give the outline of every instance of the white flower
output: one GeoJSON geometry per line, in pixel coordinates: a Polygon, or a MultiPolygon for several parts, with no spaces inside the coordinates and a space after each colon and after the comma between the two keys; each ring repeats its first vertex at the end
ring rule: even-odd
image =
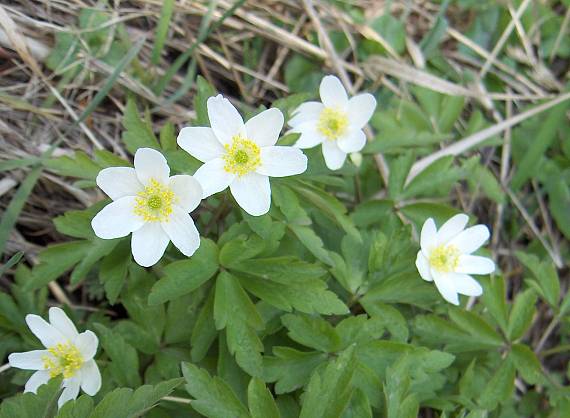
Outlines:
{"type": "Polygon", "coordinates": [[[314,101],[303,103],[294,111],[294,115],[288,123],[292,128],[292,132],[302,134],[294,146],[302,149],[309,148],[322,144],[322,151],[327,167],[332,170],[340,169],[344,164],[347,154],[362,150],[366,142],[366,137],[362,129],[370,119],[376,107],[376,101],[373,95],[367,93],[359,94],[349,99],[346,91],[337,77],[330,75],[323,78],[320,85],[320,96],[322,103],[314,101]]]}
{"type": "Polygon", "coordinates": [[[242,118],[234,106],[221,95],[207,99],[207,108],[211,127],[187,127],[182,129],[177,140],[179,146],[197,159],[205,163],[193,175],[202,184],[204,198],[230,187],[230,191],[239,205],[250,215],[259,216],[268,212],[271,201],[271,191],[268,177],[283,177],[303,173],[307,167],[307,158],[301,151],[293,147],[275,146],[284,122],[282,112],[275,108],[265,110],[244,123],[242,118]]]}
{"type": "Polygon", "coordinates": [[[475,251],[480,248],[489,237],[489,229],[484,225],[478,225],[465,229],[468,222],[468,216],[464,214],[459,214],[450,218],[438,231],[433,218],[428,218],[422,228],[420,241],[421,249],[417,254],[416,265],[422,278],[427,281],[434,281],[438,290],[445,300],[455,305],[459,304],[458,294],[473,296],[478,296],[482,294],[482,286],[469,274],[489,274],[495,270],[495,263],[490,259],[485,257],[470,255],[475,251]]]}
{"type": "Polygon", "coordinates": [[[141,148],[136,151],[134,159],[134,169],[129,167],[112,167],[104,169],[97,176],[97,185],[114,201],[102,209],[92,220],[92,228],[97,236],[104,239],[120,238],[132,233],[131,245],[133,257],[138,264],[144,267],[152,266],[162,257],[170,240],[185,256],[190,256],[196,251],[200,244],[199,234],[189,214],[199,205],[202,195],[201,185],[190,175],[178,175],[170,177],[170,170],[166,160],[160,152],[149,148],[141,148]]]}
{"type": "Polygon", "coordinates": [[[29,370],[38,370],[30,377],[25,386],[25,392],[36,393],[39,386],[56,376],[63,375],[62,385],[64,389],[58,401],[59,408],[69,400],[76,399],[81,388],[86,394],[93,396],[98,392],[101,386],[101,376],[97,365],[94,359],[98,345],[98,338],[92,331],[78,332],[74,324],[61,308],[51,307],[49,311],[49,323],[38,315],[28,314],[25,319],[28,326],[34,335],[39,339],[46,349],[10,354],[8,358],[11,367],[29,370]]]}

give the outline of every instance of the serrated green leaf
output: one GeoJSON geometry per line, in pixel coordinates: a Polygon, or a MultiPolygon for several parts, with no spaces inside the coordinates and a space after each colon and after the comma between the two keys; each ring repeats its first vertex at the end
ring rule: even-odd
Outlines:
{"type": "Polygon", "coordinates": [[[544,380],[541,363],[534,352],[526,345],[522,344],[513,344],[510,355],[515,366],[524,380],[531,385],[538,384],[544,380]]]}
{"type": "Polygon", "coordinates": [[[536,293],[531,289],[527,289],[526,291],[519,293],[516,297],[509,316],[509,320],[507,330],[507,334],[510,341],[515,341],[519,339],[523,336],[530,326],[534,315],[536,311],[535,306],[537,300],[536,293]]]}
{"type": "Polygon", "coordinates": [[[337,351],[341,346],[341,338],[330,323],[319,317],[314,317],[306,315],[300,315],[286,314],[281,317],[281,322],[287,327],[289,337],[300,344],[316,349],[323,352],[327,352],[331,353],[337,351]]]}
{"type": "Polygon", "coordinates": [[[130,241],[122,240],[112,252],[103,258],[99,273],[99,278],[104,287],[107,298],[112,305],[115,304],[126,279],[128,269],[132,262],[130,241]]]}
{"type": "Polygon", "coordinates": [[[248,386],[248,404],[251,415],[252,418],[280,418],[280,414],[274,399],[271,393],[260,379],[256,378],[252,378],[248,386]]]}
{"type": "Polygon", "coordinates": [[[122,139],[125,144],[127,149],[131,154],[135,153],[137,149],[145,147],[156,149],[161,149],[152,129],[151,125],[147,121],[140,118],[138,109],[133,99],[129,99],[125,108],[125,112],[123,116],[123,124],[124,130],[122,134],[122,139]]]}
{"type": "Polygon", "coordinates": [[[515,376],[515,367],[510,359],[507,357],[501,364],[492,377],[478,399],[478,403],[484,408],[490,410],[494,410],[498,404],[508,400],[513,392],[515,376]]]}

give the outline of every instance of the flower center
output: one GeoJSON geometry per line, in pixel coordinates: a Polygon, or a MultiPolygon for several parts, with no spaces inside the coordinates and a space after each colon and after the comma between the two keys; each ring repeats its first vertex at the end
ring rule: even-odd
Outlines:
{"type": "Polygon", "coordinates": [[[146,222],[168,221],[171,213],[172,213],[172,206],[176,201],[176,197],[174,193],[171,189],[154,179],[151,179],[149,184],[143,191],[138,193],[134,210],[135,214],[142,217],[146,222]]]}
{"type": "Polygon", "coordinates": [[[346,112],[335,108],[328,108],[328,107],[321,111],[317,125],[318,131],[329,140],[333,140],[337,139],[345,133],[348,127],[349,120],[346,112]]]}
{"type": "Polygon", "coordinates": [[[429,262],[432,268],[442,272],[449,272],[453,271],[458,267],[459,261],[460,251],[453,245],[440,245],[434,249],[431,253],[429,257],[429,262]]]}
{"type": "Polygon", "coordinates": [[[48,349],[49,352],[52,356],[47,355],[42,357],[43,364],[45,369],[49,369],[49,373],[51,378],[55,377],[63,373],[64,378],[68,378],[73,377],[83,364],[83,359],[80,352],[76,346],[68,342],[66,343],[60,343],[48,349]]]}
{"type": "Polygon", "coordinates": [[[224,170],[229,173],[237,174],[238,176],[242,176],[256,169],[261,164],[260,149],[256,143],[239,135],[237,135],[232,138],[232,142],[231,146],[228,144],[224,145],[226,153],[223,157],[225,163],[224,170]]]}

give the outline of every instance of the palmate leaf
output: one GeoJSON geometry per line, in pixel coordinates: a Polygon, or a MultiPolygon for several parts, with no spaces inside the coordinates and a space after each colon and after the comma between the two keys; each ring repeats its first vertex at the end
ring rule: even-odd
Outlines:
{"type": "Polygon", "coordinates": [[[37,394],[29,393],[19,394],[12,398],[4,400],[0,406],[0,418],[50,418],[54,416],[57,410],[57,401],[62,390],[61,385],[62,378],[50,379],[48,383],[39,387],[37,394]]]}
{"type": "Polygon", "coordinates": [[[241,368],[252,376],[261,376],[262,370],[262,360],[260,352],[263,351],[263,345],[256,332],[264,327],[264,323],[257,310],[246,293],[241,286],[239,280],[228,272],[224,271],[217,276],[214,306],[214,316],[216,328],[220,330],[225,329],[228,348],[231,354],[235,356],[236,361],[241,368]]]}

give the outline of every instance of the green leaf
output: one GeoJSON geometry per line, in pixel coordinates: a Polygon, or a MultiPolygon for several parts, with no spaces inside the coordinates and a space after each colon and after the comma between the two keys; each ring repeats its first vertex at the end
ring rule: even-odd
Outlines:
{"type": "Polygon", "coordinates": [[[295,341],[308,347],[314,348],[320,351],[332,353],[338,350],[341,345],[341,338],[330,323],[319,317],[313,317],[306,315],[300,315],[286,314],[281,317],[282,322],[288,330],[288,336],[295,341]]]}
{"type": "Polygon", "coordinates": [[[101,166],[96,163],[83,151],[76,151],[74,157],[63,156],[49,159],[44,162],[46,168],[62,176],[66,176],[90,180],[94,181],[102,168],[101,166]]]}
{"type": "Polygon", "coordinates": [[[90,244],[83,256],[81,260],[74,269],[70,277],[71,284],[76,284],[86,277],[89,272],[92,268],[99,260],[107,255],[114,250],[114,249],[120,241],[119,239],[110,240],[106,240],[95,237],[90,243],[90,244]]]}
{"type": "Polygon", "coordinates": [[[61,384],[61,378],[56,378],[50,380],[47,384],[41,385],[38,389],[37,395],[32,393],[19,394],[12,398],[3,400],[0,406],[0,418],[46,418],[53,417],[57,411],[57,401],[62,391],[61,384]]]}
{"type": "Polygon", "coordinates": [[[218,271],[218,248],[214,242],[202,237],[200,246],[194,255],[190,258],[174,262],[166,266],[163,270],[164,277],[157,281],[152,288],[148,298],[150,305],[157,305],[175,299],[193,291],[199,287],[213,276],[218,271]]]}
{"type": "Polygon", "coordinates": [[[76,238],[90,239],[94,238],[94,233],[91,225],[92,215],[87,211],[67,211],[64,215],[56,217],[53,221],[57,231],[63,234],[76,238]]]}
{"type": "Polygon", "coordinates": [[[264,359],[263,377],[266,382],[276,382],[275,387],[275,393],[280,394],[291,392],[305,385],[308,381],[313,370],[327,359],[327,355],[319,352],[302,352],[289,347],[273,347],[273,352],[274,356],[265,356],[264,359]]]}
{"type": "Polygon", "coordinates": [[[370,288],[362,299],[363,303],[367,304],[379,302],[390,303],[401,303],[410,304],[422,307],[426,307],[434,303],[438,298],[435,288],[421,279],[417,272],[403,272],[405,273],[396,274],[382,280],[377,284],[370,288]]]}
{"type": "Polygon", "coordinates": [[[137,387],[141,385],[141,379],[139,373],[139,360],[137,352],[130,344],[126,343],[122,335],[108,328],[101,324],[94,324],[102,347],[111,361],[108,369],[118,385],[132,387],[137,387]]]}
{"type": "Polygon", "coordinates": [[[12,256],[10,258],[4,265],[0,266],[0,277],[2,277],[5,273],[7,271],[18,264],[22,258],[24,254],[22,251],[18,252],[12,256]]]}
{"type": "Polygon", "coordinates": [[[236,361],[241,368],[252,376],[260,376],[262,371],[262,361],[260,353],[264,348],[256,332],[264,327],[263,321],[249,297],[241,286],[237,278],[224,271],[217,276],[214,306],[214,317],[217,330],[226,329],[227,345],[231,354],[235,356],[236,361]]]}
{"type": "Polygon", "coordinates": [[[342,416],[344,418],[373,418],[372,411],[369,400],[365,393],[361,389],[356,389],[353,393],[350,402],[348,406],[345,410],[342,416]]]}
{"type": "Polygon", "coordinates": [[[533,385],[540,383],[544,380],[541,363],[535,354],[527,345],[521,344],[513,344],[510,355],[514,364],[522,377],[528,384],[533,385]]]}
{"type": "Polygon", "coordinates": [[[498,404],[507,401],[511,396],[514,388],[515,372],[515,367],[508,356],[502,363],[490,380],[480,396],[478,403],[484,408],[490,410],[494,410],[498,404]]]}
{"type": "Polygon", "coordinates": [[[306,212],[302,207],[297,196],[293,190],[282,184],[276,183],[278,184],[272,184],[272,198],[277,207],[279,208],[285,217],[291,224],[300,225],[309,225],[311,221],[306,212]]]}
{"type": "Polygon", "coordinates": [[[536,310],[535,306],[537,299],[536,294],[533,289],[527,289],[526,291],[519,293],[516,297],[509,316],[509,320],[507,330],[507,334],[510,341],[515,341],[523,337],[530,326],[536,310]]]}
{"type": "Polygon", "coordinates": [[[350,399],[353,389],[351,382],[356,363],[354,348],[352,347],[341,353],[337,359],[329,362],[322,372],[315,370],[307,386],[303,399],[303,404],[299,418],[340,418],[350,399]]]}
{"type": "Polygon", "coordinates": [[[280,414],[274,399],[271,393],[260,379],[256,378],[252,378],[248,386],[248,404],[251,415],[252,418],[280,418],[280,414]]]}
{"type": "Polygon", "coordinates": [[[81,418],[90,417],[94,407],[94,403],[92,398],[87,395],[81,395],[78,399],[66,402],[59,411],[56,418],[81,418]]]}
{"type": "Polygon", "coordinates": [[[251,236],[241,235],[236,238],[226,243],[221,249],[219,255],[219,261],[221,265],[227,268],[231,268],[242,261],[250,259],[261,253],[265,248],[266,245],[263,239],[257,235],[249,235],[251,236]]]}
{"type": "Polygon", "coordinates": [[[403,193],[405,182],[409,172],[415,160],[415,156],[413,152],[408,152],[394,160],[390,165],[390,174],[388,184],[388,196],[392,199],[399,200],[403,193]]]}
{"type": "Polygon", "coordinates": [[[480,280],[484,288],[482,299],[490,314],[500,327],[503,333],[507,333],[508,311],[506,300],[506,296],[505,281],[503,277],[494,275],[487,280],[480,280]]]}
{"type": "Polygon", "coordinates": [[[206,355],[211,345],[215,340],[218,335],[217,332],[214,321],[214,296],[215,288],[212,287],[208,296],[198,315],[196,322],[192,331],[191,340],[192,345],[191,354],[192,359],[195,363],[201,361],[206,355]]]}
{"type": "Polygon", "coordinates": [[[191,403],[192,407],[201,414],[209,418],[250,418],[248,411],[240,401],[232,390],[223,380],[218,377],[211,377],[208,372],[193,365],[188,363],[182,363],[182,371],[183,375],[186,380],[186,389],[191,396],[195,399],[191,403]]]}
{"type": "Polygon", "coordinates": [[[208,83],[208,81],[201,76],[198,75],[196,85],[197,89],[197,93],[194,99],[194,108],[196,112],[196,126],[209,126],[209,120],[206,103],[208,98],[213,96],[216,94],[216,90],[208,83]]]}
{"type": "Polygon", "coordinates": [[[473,337],[490,346],[494,346],[501,347],[503,344],[503,340],[499,334],[480,316],[474,312],[462,310],[463,309],[450,309],[449,313],[451,320],[461,327],[465,331],[469,333],[473,337]]]}
{"type": "Polygon", "coordinates": [[[528,254],[518,250],[516,253],[517,258],[530,270],[539,286],[537,290],[541,291],[543,297],[553,308],[557,308],[560,295],[560,284],[558,275],[554,266],[548,259],[540,262],[539,258],[531,254],[528,254]]]}
{"type": "Polygon", "coordinates": [[[157,149],[161,149],[148,120],[143,120],[140,118],[138,110],[134,100],[129,99],[125,108],[125,112],[123,118],[123,124],[124,130],[122,134],[122,139],[125,144],[128,151],[133,154],[140,148],[147,147],[157,149]]]}
{"type": "Polygon", "coordinates": [[[160,60],[161,53],[163,50],[165,42],[167,37],[174,5],[174,0],[165,0],[163,3],[159,20],[156,30],[154,45],[152,50],[151,59],[152,64],[157,65],[160,60]]]}
{"type": "Polygon", "coordinates": [[[112,252],[103,258],[99,273],[99,278],[104,287],[107,298],[113,306],[115,304],[123,286],[127,276],[128,269],[132,262],[130,241],[126,240],[122,240],[112,252]]]}
{"type": "Polygon", "coordinates": [[[322,239],[317,235],[311,227],[298,225],[289,225],[290,229],[310,253],[317,259],[328,265],[333,265],[334,263],[328,250],[324,246],[322,239]]]}

